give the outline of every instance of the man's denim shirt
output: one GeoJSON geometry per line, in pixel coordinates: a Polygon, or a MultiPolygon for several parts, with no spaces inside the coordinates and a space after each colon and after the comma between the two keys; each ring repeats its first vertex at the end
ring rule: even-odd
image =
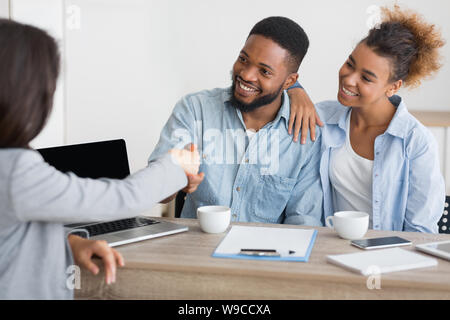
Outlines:
{"type": "Polygon", "coordinates": [[[181,214],[182,218],[196,218],[197,207],[209,205],[221,205],[231,207],[232,221],[249,222],[278,223],[318,226],[323,226],[323,199],[319,172],[321,137],[320,128],[316,128],[316,143],[309,141],[304,145],[292,141],[292,136],[288,134],[288,124],[290,109],[288,94],[284,91],[282,105],[275,119],[263,127],[249,140],[241,112],[229,104],[230,88],[207,90],[185,96],[176,105],[171,116],[163,129],[158,144],[150,157],[150,161],[164,155],[170,148],[183,148],[190,143],[197,143],[202,162],[199,171],[205,173],[205,178],[194,193],[188,194],[181,214]]]}
{"type": "MultiPolygon", "coordinates": [[[[431,132],[409,113],[406,106],[399,96],[393,96],[390,101],[396,106],[397,110],[386,131],[375,139],[372,184],[373,229],[380,230],[411,231],[438,233],[438,222],[443,213],[445,198],[445,189],[444,182],[440,169],[437,144],[431,132]]],[[[338,101],[325,101],[315,105],[321,119],[325,124],[322,133],[322,145],[321,176],[324,194],[324,206],[325,216],[333,215],[334,211],[328,169],[331,149],[340,147],[345,143],[346,135],[345,120],[350,109],[341,105],[338,101]]]]}

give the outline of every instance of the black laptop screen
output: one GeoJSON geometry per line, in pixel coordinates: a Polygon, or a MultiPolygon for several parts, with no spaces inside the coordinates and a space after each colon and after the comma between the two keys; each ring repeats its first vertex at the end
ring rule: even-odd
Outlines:
{"type": "Polygon", "coordinates": [[[128,176],[130,173],[128,160],[125,141],[122,139],[118,140],[114,140],[72,145],[48,148],[40,149],[37,150],[43,157],[45,161],[62,172],[74,172],[78,177],[89,178],[105,178],[122,179],[128,176]]]}

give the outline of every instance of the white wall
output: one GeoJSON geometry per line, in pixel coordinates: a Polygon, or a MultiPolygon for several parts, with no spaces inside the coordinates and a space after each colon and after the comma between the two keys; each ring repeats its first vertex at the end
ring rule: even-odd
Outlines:
{"type": "Polygon", "coordinates": [[[87,141],[120,138],[126,138],[132,172],[145,166],[151,151],[156,143],[161,129],[170,114],[172,106],[178,94],[172,94],[174,80],[176,76],[175,70],[170,67],[171,62],[168,58],[169,47],[167,35],[169,27],[169,13],[166,1],[127,0],[120,1],[102,0],[68,0],[65,7],[74,6],[80,7],[81,17],[80,29],[66,30],[67,68],[67,143],[75,143],[87,141]]]}
{"type": "MultiPolygon", "coordinates": [[[[171,19],[174,23],[170,30],[173,43],[171,49],[178,54],[176,67],[179,71],[181,83],[181,94],[215,86],[224,86],[229,84],[229,71],[252,26],[262,18],[272,15],[286,16],[298,22],[305,30],[309,36],[311,43],[310,49],[300,69],[300,80],[307,89],[314,101],[335,98],[337,90],[337,71],[357,43],[368,31],[366,24],[369,15],[366,11],[372,4],[380,5],[393,3],[393,1],[359,0],[317,0],[313,1],[271,0],[243,1],[237,0],[217,1],[191,0],[189,1],[171,1],[171,19]]],[[[447,91],[447,85],[450,80],[450,65],[446,64],[435,79],[426,83],[416,91],[402,93],[411,109],[450,110],[450,96],[447,91]]],[[[450,39],[450,0],[410,0],[398,2],[405,3],[409,8],[419,11],[429,20],[440,26],[446,39],[450,39]]],[[[442,52],[448,62],[450,60],[450,46],[446,45],[442,52]]]]}
{"type": "Polygon", "coordinates": [[[0,0],[0,18],[9,18],[9,0],[0,0]]]}
{"type": "Polygon", "coordinates": [[[45,128],[31,143],[31,147],[38,148],[60,145],[64,144],[64,128],[65,124],[64,105],[64,79],[65,75],[64,68],[64,39],[63,16],[63,2],[59,0],[10,0],[10,12],[11,18],[19,22],[30,24],[42,28],[55,38],[58,43],[61,52],[62,62],[61,73],[58,82],[54,98],[54,104],[52,113],[45,128]]]}
{"type": "MultiPolygon", "coordinates": [[[[355,45],[367,32],[368,6],[383,5],[394,1],[360,0],[226,0],[11,0],[12,18],[44,27],[59,39],[63,53],[63,70],[52,116],[46,129],[34,142],[35,147],[83,142],[124,137],[127,143],[132,172],[146,165],[148,157],[158,140],[160,131],[177,100],[184,94],[208,88],[229,86],[230,82],[230,70],[252,26],[261,19],[273,15],[287,16],[301,24],[310,37],[311,47],[300,69],[300,79],[314,101],[334,98],[337,90],[337,71],[355,45]],[[74,9],[79,9],[77,20],[74,24],[74,9]]],[[[411,109],[450,111],[450,96],[447,88],[450,81],[450,44],[442,50],[446,63],[437,76],[415,91],[401,93],[411,109]]],[[[418,11],[441,28],[445,38],[450,40],[450,0],[405,0],[398,2],[418,11]]],[[[0,0],[0,15],[6,5],[4,0],[0,0]]]]}
{"type": "MultiPolygon", "coordinates": [[[[66,6],[75,4],[81,8],[81,30],[66,30],[67,62],[67,143],[121,137],[125,137],[128,144],[132,170],[143,167],[158,138],[159,133],[175,103],[182,95],[207,88],[228,86],[230,82],[230,70],[252,26],[262,18],[272,15],[282,15],[292,18],[301,24],[310,37],[311,47],[300,69],[301,81],[315,101],[335,98],[337,86],[337,71],[355,45],[367,32],[367,8],[374,4],[393,3],[389,1],[359,0],[319,0],[313,1],[293,0],[230,0],[226,1],[194,0],[187,1],[179,0],[66,0],[66,6]]],[[[446,64],[435,79],[425,83],[421,89],[402,93],[411,109],[450,110],[450,96],[447,92],[447,85],[450,81],[450,65],[446,64]]],[[[443,35],[450,40],[450,0],[409,0],[407,6],[423,13],[427,19],[442,27],[443,35]]],[[[450,56],[450,46],[446,46],[443,51],[447,61],[450,56]]]]}
{"type": "MultiPolygon", "coordinates": [[[[169,42],[167,35],[169,28],[169,9],[166,1],[128,0],[117,1],[103,0],[66,0],[66,8],[78,8],[80,15],[80,28],[66,28],[67,88],[66,102],[67,118],[66,135],[68,144],[119,138],[126,140],[130,164],[130,168],[132,172],[147,165],[147,160],[159,137],[159,133],[170,114],[174,101],[171,84],[176,75],[168,60],[169,42]]],[[[158,215],[160,211],[159,205],[149,214],[158,215]]]]}

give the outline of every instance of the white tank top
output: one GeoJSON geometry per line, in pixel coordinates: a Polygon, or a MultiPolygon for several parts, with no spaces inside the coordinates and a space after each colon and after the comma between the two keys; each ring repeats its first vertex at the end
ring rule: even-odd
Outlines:
{"type": "Polygon", "coordinates": [[[329,176],[332,187],[333,203],[335,211],[362,211],[368,213],[370,216],[369,228],[372,228],[372,180],[373,160],[366,159],[358,155],[352,148],[349,135],[350,131],[350,124],[351,110],[346,120],[346,143],[339,148],[332,149],[330,156],[329,172],[329,176]]]}

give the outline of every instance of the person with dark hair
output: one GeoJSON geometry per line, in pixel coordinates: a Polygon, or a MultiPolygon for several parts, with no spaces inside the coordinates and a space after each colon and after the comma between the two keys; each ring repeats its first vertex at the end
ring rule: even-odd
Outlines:
{"type": "Polygon", "coordinates": [[[173,150],[150,163],[148,167],[122,180],[105,179],[97,180],[80,178],[71,173],[65,174],[48,165],[37,151],[31,149],[29,143],[43,128],[51,111],[59,70],[59,56],[56,41],[45,32],[35,27],[0,18],[0,179],[2,183],[0,187],[0,299],[73,299],[73,289],[66,284],[69,276],[66,271],[74,262],[96,274],[100,270],[91,260],[93,254],[101,257],[105,266],[105,274],[107,285],[115,281],[116,264],[123,266],[124,262],[121,254],[108,246],[106,242],[83,239],[74,235],[66,235],[63,224],[84,221],[112,220],[136,216],[144,210],[152,208],[156,203],[187,184],[186,174],[197,174],[199,165],[198,153],[185,150],[173,150]]]}
{"type": "Polygon", "coordinates": [[[367,212],[370,216],[370,228],[381,230],[412,231],[437,233],[439,220],[442,214],[445,200],[445,185],[440,169],[437,144],[431,132],[409,113],[403,99],[396,94],[401,87],[417,87],[421,81],[437,72],[441,66],[439,50],[445,43],[435,25],[429,24],[417,13],[394,6],[394,8],[382,8],[383,20],[381,24],[371,29],[367,37],[361,40],[339,71],[339,88],[336,101],[327,101],[316,104],[319,114],[325,124],[322,134],[323,153],[321,163],[321,178],[324,195],[324,209],[326,218],[337,211],[354,210],[367,212]]]}
{"type": "Polygon", "coordinates": [[[223,205],[231,208],[232,221],[276,223],[322,226],[322,195],[319,176],[320,144],[320,129],[317,129],[317,138],[315,143],[309,140],[303,145],[294,142],[288,131],[290,98],[286,92],[298,79],[298,68],[307,51],[309,43],[307,35],[297,23],[285,17],[269,17],[257,23],[251,31],[233,66],[231,88],[207,90],[185,96],[177,104],[163,130],[158,144],[150,157],[151,162],[174,147],[182,147],[190,143],[197,143],[202,156],[201,170],[205,175],[189,181],[189,191],[181,213],[182,218],[195,218],[197,208],[206,205],[223,205]],[[197,188],[196,184],[203,180],[202,184],[197,188]]]}
{"type": "Polygon", "coordinates": [[[295,22],[285,17],[269,17],[262,20],[255,25],[249,33],[249,37],[252,35],[261,35],[276,42],[278,45],[287,50],[287,60],[289,72],[294,73],[298,71],[299,67],[309,48],[309,40],[304,30],[295,22]]]}
{"type": "MultiPolygon", "coordinates": [[[[288,50],[290,53],[287,59],[288,66],[293,73],[297,72],[303,59],[307,52],[309,45],[309,40],[303,29],[290,19],[283,17],[269,17],[261,21],[254,26],[250,32],[249,36],[253,34],[259,34],[275,41],[282,47],[288,50]],[[297,32],[290,32],[295,29],[297,32]]],[[[323,127],[323,124],[316,112],[314,105],[301,85],[297,82],[286,90],[288,94],[291,105],[302,107],[297,113],[290,113],[288,124],[288,133],[293,135],[293,141],[297,142],[301,130],[301,144],[305,144],[308,136],[308,130],[310,130],[310,139],[314,142],[316,136],[315,132],[316,124],[323,127]]]]}

